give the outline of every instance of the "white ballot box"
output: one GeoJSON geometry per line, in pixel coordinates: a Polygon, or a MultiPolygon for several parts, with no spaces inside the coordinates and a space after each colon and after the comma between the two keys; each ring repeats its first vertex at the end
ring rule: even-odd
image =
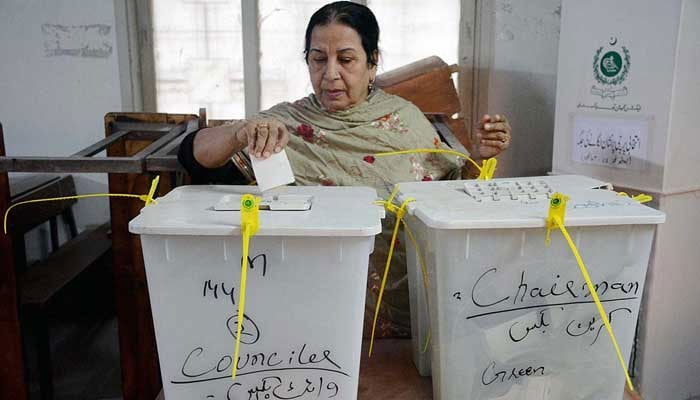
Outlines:
{"type": "Polygon", "coordinates": [[[188,399],[270,399],[275,398],[356,399],[357,393],[368,261],[374,245],[374,236],[381,231],[382,209],[374,204],[376,193],[374,189],[355,187],[282,187],[265,193],[261,205],[259,231],[251,238],[248,265],[247,291],[237,377],[231,378],[237,321],[242,250],[239,207],[241,194],[257,191],[255,186],[186,186],[177,188],[141,211],[140,215],[130,222],[129,229],[141,237],[165,396],[169,400],[188,399]]]}
{"type": "MultiPolygon", "coordinates": [[[[420,376],[431,376],[430,328],[428,304],[426,300],[427,294],[424,277],[425,272],[421,266],[418,254],[410,238],[404,233],[404,241],[406,248],[407,271],[409,287],[412,346],[412,358],[420,376]]],[[[548,183],[555,186],[557,191],[568,192],[572,190],[591,189],[612,189],[611,185],[602,181],[582,176],[560,176],[542,178],[548,183]]],[[[527,191],[529,187],[528,183],[536,182],[531,178],[507,180],[510,182],[517,182],[523,187],[522,191],[527,191]]],[[[413,196],[405,184],[401,184],[399,197],[403,199],[413,196]]],[[[548,186],[547,192],[543,193],[526,193],[530,196],[539,197],[548,196],[553,187],[548,186]]],[[[422,232],[413,232],[425,243],[426,240],[422,232]]],[[[497,179],[491,182],[499,182],[497,179]]]]}
{"type": "Polygon", "coordinates": [[[429,327],[416,314],[426,302],[419,299],[424,291],[418,258],[410,240],[406,238],[413,325],[423,330],[423,336],[414,343],[414,355],[419,364],[425,335],[430,331],[434,399],[452,399],[547,400],[564,399],[621,399],[625,378],[610,340],[574,257],[560,231],[552,231],[550,245],[545,245],[545,224],[551,193],[561,192],[570,197],[564,222],[586,265],[609,317],[624,357],[629,359],[656,224],[664,221],[664,214],[611,191],[601,181],[579,176],[553,176],[479,181],[451,181],[400,183],[399,199],[414,198],[409,205],[406,221],[417,240],[419,251],[425,262],[429,282],[427,299],[429,327]]]}

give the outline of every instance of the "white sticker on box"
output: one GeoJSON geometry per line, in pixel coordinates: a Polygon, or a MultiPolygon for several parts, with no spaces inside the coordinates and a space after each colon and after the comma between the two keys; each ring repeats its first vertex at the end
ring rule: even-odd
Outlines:
{"type": "Polygon", "coordinates": [[[648,119],[637,119],[606,117],[582,115],[575,115],[572,121],[572,158],[575,162],[600,165],[617,168],[643,170],[648,157],[648,146],[650,123],[648,119]]]}

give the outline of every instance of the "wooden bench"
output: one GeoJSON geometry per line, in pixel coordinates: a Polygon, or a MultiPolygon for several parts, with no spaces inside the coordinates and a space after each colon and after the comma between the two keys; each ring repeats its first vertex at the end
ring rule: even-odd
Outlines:
{"type": "MultiPolygon", "coordinates": [[[[13,238],[14,250],[18,273],[18,285],[20,314],[33,331],[38,361],[41,399],[53,399],[52,370],[48,312],[53,299],[67,286],[111,249],[111,240],[109,236],[109,224],[104,224],[96,228],[87,229],[78,235],[71,207],[77,200],[64,200],[60,201],[28,204],[14,208],[8,218],[8,228],[13,238]],[[49,220],[52,251],[47,258],[30,266],[26,265],[24,234],[49,220]],[[63,245],[59,244],[57,216],[62,216],[69,228],[70,239],[63,245]]],[[[11,188],[11,204],[37,199],[70,196],[77,194],[72,176],[37,176],[17,182],[11,188]]]]}
{"type": "Polygon", "coordinates": [[[109,235],[109,224],[105,224],[93,229],[88,229],[61,246],[57,251],[49,255],[47,259],[40,261],[19,277],[18,284],[20,295],[20,313],[34,333],[34,343],[37,353],[41,395],[41,399],[53,399],[53,382],[50,334],[48,315],[52,302],[56,295],[66,287],[84,271],[109,252],[111,248],[111,239],[109,235]]]}
{"type": "Polygon", "coordinates": [[[58,292],[66,286],[82,272],[110,250],[111,246],[111,240],[109,234],[109,224],[107,223],[95,228],[86,230],[64,244],[55,252],[49,255],[47,259],[40,261],[19,277],[20,289],[20,303],[22,307],[45,307],[58,292]]]}
{"type": "MultiPolygon", "coordinates": [[[[26,270],[26,249],[24,235],[33,229],[48,221],[50,226],[51,251],[57,251],[59,244],[57,217],[61,216],[64,222],[69,227],[72,238],[78,234],[71,206],[76,203],[76,199],[26,205],[14,208],[8,217],[8,231],[11,235],[16,261],[16,265],[19,272],[26,270]]],[[[46,175],[42,174],[19,179],[10,179],[10,204],[16,204],[20,202],[45,198],[61,197],[75,195],[75,186],[72,176],[46,175]]]]}

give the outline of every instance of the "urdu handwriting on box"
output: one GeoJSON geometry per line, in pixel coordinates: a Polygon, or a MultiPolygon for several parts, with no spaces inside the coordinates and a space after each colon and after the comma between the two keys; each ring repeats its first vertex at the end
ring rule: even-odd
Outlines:
{"type": "Polygon", "coordinates": [[[381,232],[381,214],[376,207],[367,207],[378,197],[375,189],[355,187],[291,186],[279,193],[250,197],[252,186],[194,185],[175,188],[131,221],[130,230],[141,235],[165,399],[171,400],[210,399],[357,399],[368,262],[375,235],[381,232]],[[243,211],[238,222],[235,208],[254,211],[258,197],[269,200],[269,207],[255,232],[255,221],[246,220],[243,211]],[[242,236],[254,233],[246,248],[242,236]],[[336,215],[336,207],[347,210],[346,215],[336,215]],[[288,212],[290,203],[296,212],[288,212]]]}

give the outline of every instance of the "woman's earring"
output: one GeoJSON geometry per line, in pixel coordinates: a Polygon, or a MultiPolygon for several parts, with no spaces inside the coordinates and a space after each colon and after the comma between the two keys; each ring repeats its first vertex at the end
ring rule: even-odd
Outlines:
{"type": "Polygon", "coordinates": [[[375,88],[374,83],[374,79],[373,79],[369,81],[368,88],[368,92],[371,93],[374,89],[375,88]]]}

